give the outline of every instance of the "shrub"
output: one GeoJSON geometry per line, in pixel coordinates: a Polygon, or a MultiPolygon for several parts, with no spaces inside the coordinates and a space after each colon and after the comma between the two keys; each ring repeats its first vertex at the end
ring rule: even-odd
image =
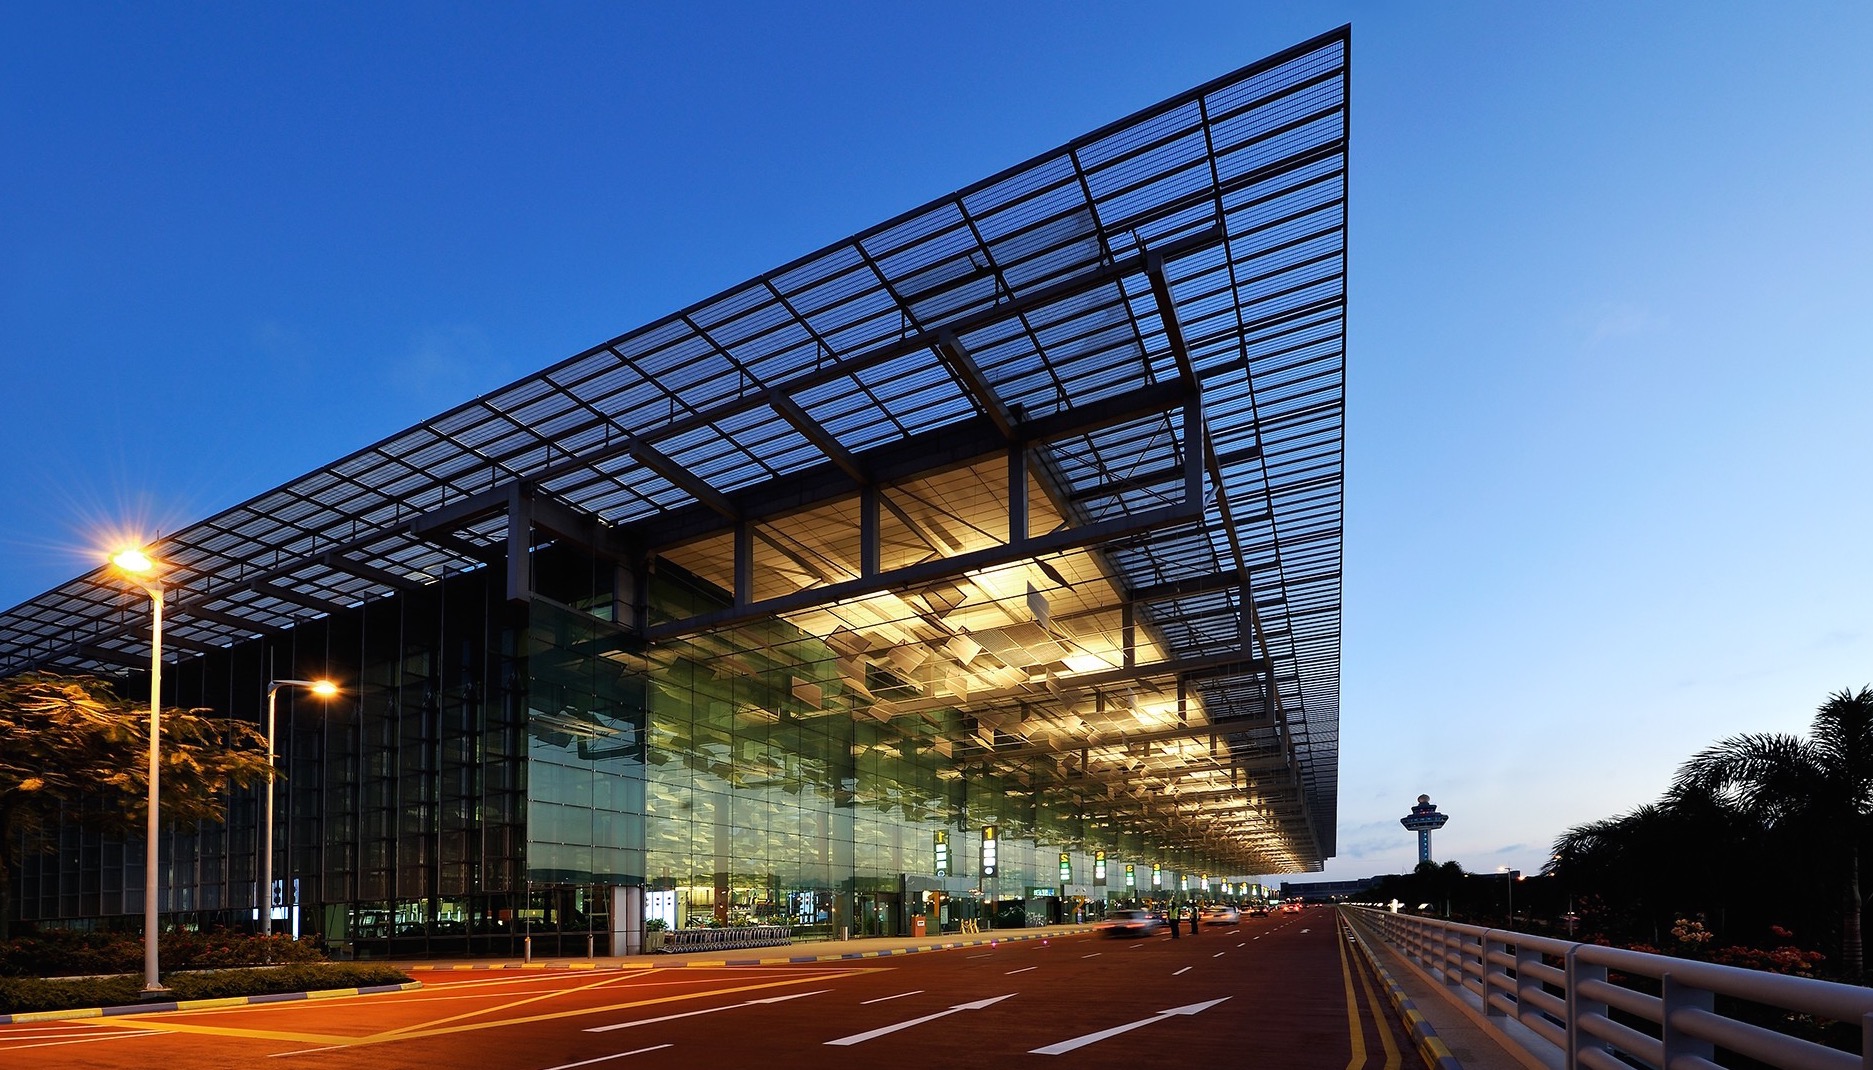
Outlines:
{"type": "MultiPolygon", "coordinates": [[[[364,987],[409,982],[408,976],[390,966],[350,963],[305,963],[274,967],[179,973],[164,978],[178,1001],[364,987]]],[[[65,978],[0,978],[0,1014],[132,1005],[140,1002],[141,974],[126,974],[103,977],[65,978]]]]}
{"type": "MultiPolygon", "coordinates": [[[[142,938],[135,933],[48,930],[0,943],[0,977],[72,977],[140,971],[143,958],[142,938]]],[[[197,932],[175,931],[159,935],[159,956],[164,968],[180,970],[227,968],[269,964],[320,962],[325,958],[322,948],[313,941],[295,941],[284,935],[265,937],[236,932],[197,932]]]]}

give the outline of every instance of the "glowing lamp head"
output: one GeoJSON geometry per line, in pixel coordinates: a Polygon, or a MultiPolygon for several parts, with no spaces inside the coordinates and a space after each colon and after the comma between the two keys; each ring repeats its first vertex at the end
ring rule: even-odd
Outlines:
{"type": "Polygon", "coordinates": [[[313,694],[323,698],[329,698],[335,696],[338,692],[338,686],[329,680],[319,680],[313,682],[310,687],[313,694]]]}
{"type": "Polygon", "coordinates": [[[121,550],[110,557],[110,563],[122,571],[132,575],[143,576],[154,572],[155,564],[142,549],[133,547],[121,550]]]}

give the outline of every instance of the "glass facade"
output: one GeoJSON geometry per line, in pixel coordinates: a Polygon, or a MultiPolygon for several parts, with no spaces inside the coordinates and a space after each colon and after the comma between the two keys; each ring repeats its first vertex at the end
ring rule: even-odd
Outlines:
{"type": "MultiPolygon", "coordinates": [[[[519,954],[527,940],[537,954],[621,951],[644,901],[671,926],[781,924],[801,939],[910,933],[919,915],[930,933],[971,921],[1000,926],[1068,921],[1101,913],[1108,890],[1092,883],[1094,851],[1105,851],[1115,899],[1124,897],[1122,858],[1149,865],[1147,830],[1102,821],[1093,798],[1031,788],[1017,767],[988,772],[955,757],[954,739],[991,732],[949,707],[896,716],[892,703],[920,695],[916,682],[873,664],[857,672],[828,642],[775,619],[649,647],[622,620],[618,563],[567,545],[543,544],[532,552],[534,597],[510,604],[498,569],[481,569],[183,663],[166,677],[167,701],[260,720],[270,679],[332,677],[344,691],[329,703],[292,688],[279,691],[276,930],[323,939],[339,955],[519,954]],[[982,829],[998,828],[999,872],[981,877],[982,829]],[[938,875],[936,832],[947,833],[948,873],[938,875]]],[[[135,927],[142,907],[142,840],[105,837],[71,825],[28,847],[19,902],[21,919],[43,923],[135,927]]],[[[169,925],[250,927],[254,924],[259,791],[234,792],[221,825],[163,829],[162,910],[169,925]]],[[[646,584],[649,620],[724,604],[725,592],[667,565],[646,584]]],[[[1159,854],[1167,869],[1189,869],[1193,860],[1159,854]]]]}

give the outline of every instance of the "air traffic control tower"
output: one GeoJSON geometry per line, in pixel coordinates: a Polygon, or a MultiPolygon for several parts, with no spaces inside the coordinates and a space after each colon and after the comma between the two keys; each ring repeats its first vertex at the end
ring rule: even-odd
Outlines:
{"type": "Polygon", "coordinates": [[[1431,803],[1428,795],[1420,794],[1409,815],[1401,819],[1401,823],[1406,829],[1416,832],[1418,837],[1418,859],[1420,863],[1432,861],[1431,848],[1431,835],[1433,831],[1442,828],[1447,821],[1449,815],[1438,812],[1435,804],[1431,803]]]}

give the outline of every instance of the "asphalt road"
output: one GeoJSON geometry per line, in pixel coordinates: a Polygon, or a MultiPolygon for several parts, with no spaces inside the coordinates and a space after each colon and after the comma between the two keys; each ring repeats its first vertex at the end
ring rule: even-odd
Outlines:
{"type": "Polygon", "coordinates": [[[1123,1065],[1259,1066],[1308,1070],[1398,1070],[1411,1051],[1331,910],[1317,907],[1299,914],[1245,919],[1237,927],[1208,927],[1198,936],[1113,939],[1089,935],[1009,942],[883,959],[728,967],[633,961],[621,969],[415,969],[421,990],[341,999],[0,1026],[0,1066],[209,1069],[225,1067],[367,1068],[461,1066],[481,1070],[727,1066],[787,1068],[1123,1065]]]}

